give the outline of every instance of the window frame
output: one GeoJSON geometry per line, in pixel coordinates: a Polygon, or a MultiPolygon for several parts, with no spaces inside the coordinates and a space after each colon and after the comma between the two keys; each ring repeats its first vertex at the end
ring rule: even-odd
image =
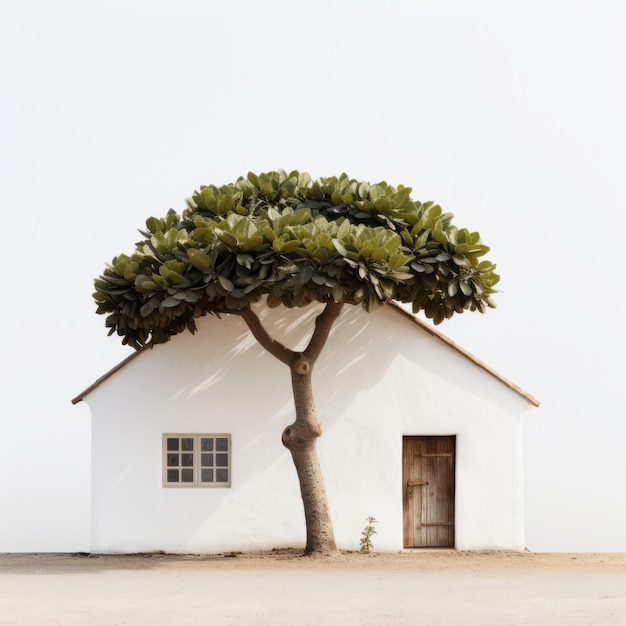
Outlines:
{"type": "Polygon", "coordinates": [[[162,433],[162,488],[230,488],[232,481],[232,436],[227,433],[162,433]],[[186,467],[193,470],[193,481],[182,482],[184,481],[172,482],[168,481],[168,470],[173,468],[168,463],[168,454],[183,454],[184,450],[168,450],[168,439],[194,439],[193,449],[191,453],[193,457],[193,464],[188,467],[182,464],[182,458],[176,468],[180,470],[186,467]],[[210,469],[214,471],[225,468],[228,472],[228,481],[220,481],[204,482],[200,480],[202,469],[210,469]],[[201,442],[203,438],[213,440],[213,450],[204,452],[201,448],[201,442]],[[216,439],[227,439],[229,448],[225,451],[216,450],[216,439]],[[202,453],[214,455],[212,465],[202,465],[202,453]],[[217,453],[227,454],[227,462],[225,466],[217,464],[217,453]]]}

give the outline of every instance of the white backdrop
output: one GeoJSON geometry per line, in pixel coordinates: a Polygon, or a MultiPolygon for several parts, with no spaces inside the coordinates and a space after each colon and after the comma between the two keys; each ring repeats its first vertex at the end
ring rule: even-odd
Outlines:
{"type": "Polygon", "coordinates": [[[108,336],[91,300],[92,280],[115,254],[131,251],[146,218],[184,207],[183,199],[201,184],[231,182],[244,173],[278,168],[307,170],[315,177],[347,172],[355,178],[411,185],[415,199],[434,199],[456,214],[456,224],[480,231],[503,276],[497,309],[484,316],[466,313],[440,329],[542,401],[542,407],[529,415],[525,427],[527,545],[532,550],[626,551],[623,444],[626,427],[621,388],[626,337],[623,326],[622,245],[625,150],[626,5],[617,1],[427,1],[313,0],[297,2],[120,0],[4,0],[0,5],[0,61],[2,69],[1,199],[4,243],[0,319],[3,332],[0,551],[68,551],[88,549],[90,426],[87,406],[71,406],[70,399],[130,352],[108,336]]]}

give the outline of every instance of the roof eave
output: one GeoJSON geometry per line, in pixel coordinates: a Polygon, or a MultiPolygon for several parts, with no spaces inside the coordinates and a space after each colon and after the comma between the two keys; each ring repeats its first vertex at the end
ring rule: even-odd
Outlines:
{"type": "Polygon", "coordinates": [[[143,348],[131,354],[109,370],[83,391],[71,400],[71,404],[76,404],[83,400],[86,396],[102,384],[106,380],[121,369],[128,363],[137,357],[142,352],[147,348],[143,348]]]}

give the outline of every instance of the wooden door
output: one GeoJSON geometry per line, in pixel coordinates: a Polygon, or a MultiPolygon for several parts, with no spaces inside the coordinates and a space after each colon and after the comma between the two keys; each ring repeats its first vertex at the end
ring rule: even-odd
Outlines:
{"type": "Polygon", "coordinates": [[[456,436],[404,436],[403,441],[403,496],[404,518],[404,546],[408,548],[419,547],[454,547],[455,456],[456,436]]]}

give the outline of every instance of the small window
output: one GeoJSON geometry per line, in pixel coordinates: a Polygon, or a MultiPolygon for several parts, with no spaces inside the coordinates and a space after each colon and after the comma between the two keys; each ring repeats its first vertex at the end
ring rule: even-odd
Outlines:
{"type": "Polygon", "coordinates": [[[230,434],[163,434],[163,486],[172,487],[230,487],[231,475],[231,447],[230,434]]]}

